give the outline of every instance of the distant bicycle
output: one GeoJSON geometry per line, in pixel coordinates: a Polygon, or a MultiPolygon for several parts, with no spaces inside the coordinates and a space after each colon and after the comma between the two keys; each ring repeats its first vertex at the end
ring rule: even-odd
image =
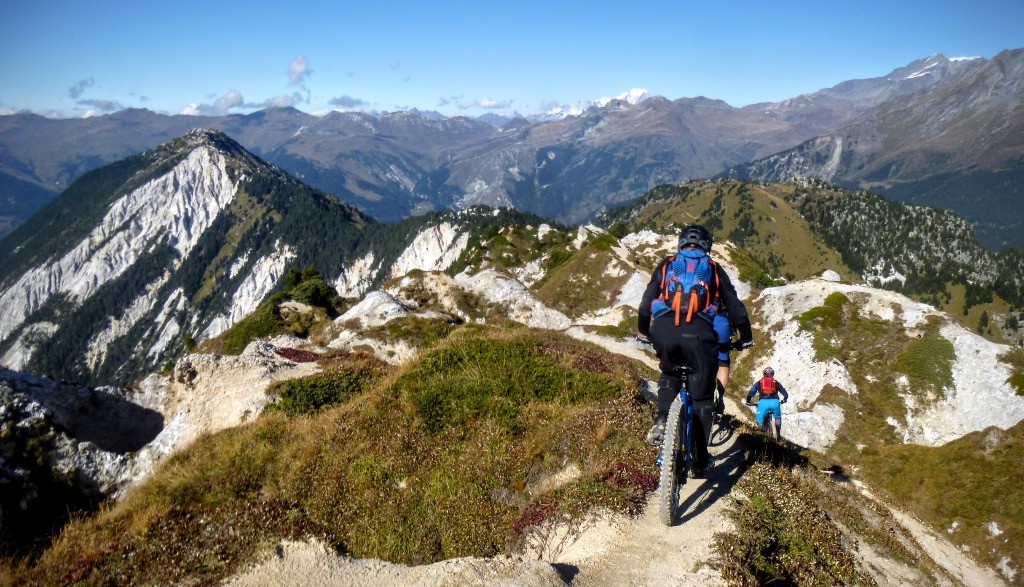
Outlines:
{"type": "MultiPolygon", "coordinates": [[[[782,439],[780,433],[781,421],[775,422],[775,417],[772,411],[768,410],[764,415],[763,421],[758,427],[760,431],[773,441],[777,442],[782,439]]],[[[745,405],[757,413],[757,404],[746,401],[745,405]]],[[[781,407],[787,401],[780,401],[780,416],[782,412],[781,407]]]]}

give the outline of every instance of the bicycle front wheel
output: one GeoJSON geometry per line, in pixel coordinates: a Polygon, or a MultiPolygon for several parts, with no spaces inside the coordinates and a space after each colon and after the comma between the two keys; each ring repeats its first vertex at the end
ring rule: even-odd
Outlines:
{"type": "Polygon", "coordinates": [[[777,442],[778,441],[773,413],[769,411],[769,412],[765,414],[764,423],[764,430],[769,439],[777,442]]]}
{"type": "Polygon", "coordinates": [[[674,515],[679,503],[680,487],[680,477],[676,471],[681,471],[685,476],[685,463],[681,462],[684,431],[681,414],[682,406],[681,399],[677,398],[671,405],[667,419],[661,452],[660,501],[660,516],[663,523],[667,526],[672,526],[674,521],[674,515]]]}

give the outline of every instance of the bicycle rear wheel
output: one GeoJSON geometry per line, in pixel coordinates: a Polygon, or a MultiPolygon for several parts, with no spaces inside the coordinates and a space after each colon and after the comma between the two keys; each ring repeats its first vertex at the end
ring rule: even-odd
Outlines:
{"type": "Polygon", "coordinates": [[[681,482],[685,482],[685,463],[681,462],[683,439],[685,432],[681,413],[682,404],[678,396],[671,405],[667,419],[661,452],[660,501],[660,513],[661,521],[667,526],[672,526],[674,522],[674,515],[679,503],[680,488],[681,482]],[[682,475],[677,475],[678,470],[682,475]]]}

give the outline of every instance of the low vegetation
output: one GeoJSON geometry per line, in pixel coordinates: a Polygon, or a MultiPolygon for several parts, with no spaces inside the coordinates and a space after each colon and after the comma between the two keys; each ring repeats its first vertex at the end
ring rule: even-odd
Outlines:
{"type": "Polygon", "coordinates": [[[1024,349],[1017,348],[1009,351],[1000,356],[1001,360],[1009,365],[1012,373],[1006,381],[1015,389],[1017,395],[1024,395],[1024,349]]]}
{"type": "Polygon", "coordinates": [[[831,450],[848,464],[856,464],[863,453],[870,453],[879,447],[903,442],[890,422],[906,423],[906,404],[902,394],[914,393],[917,407],[922,410],[937,401],[952,383],[952,363],[954,356],[952,345],[938,333],[940,322],[933,318],[927,323],[920,338],[909,338],[900,320],[883,320],[861,313],[859,306],[859,296],[836,292],[826,298],[823,305],[806,311],[798,318],[801,329],[812,334],[816,361],[836,360],[845,367],[857,388],[857,394],[828,385],[816,401],[832,403],[842,408],[846,419],[831,450]]]}
{"type": "Polygon", "coordinates": [[[268,406],[268,410],[279,411],[291,416],[315,414],[328,407],[340,403],[358,395],[370,388],[382,379],[388,371],[386,364],[370,355],[342,352],[320,359],[323,371],[314,375],[276,382],[268,390],[268,394],[275,397],[275,402],[268,406]]]}
{"type": "Polygon", "coordinates": [[[558,310],[573,318],[608,307],[632,273],[632,267],[618,258],[611,248],[617,241],[611,235],[603,234],[596,237],[555,267],[549,267],[547,273],[534,287],[537,296],[549,306],[558,310]]]}
{"type": "Polygon", "coordinates": [[[970,434],[939,447],[929,447],[909,444],[885,447],[862,457],[862,475],[880,489],[894,502],[901,504],[935,528],[946,531],[946,536],[956,544],[965,546],[973,556],[994,568],[1004,556],[1012,569],[1024,569],[1024,476],[1020,464],[1024,458],[1024,422],[1008,430],[992,428],[970,434]]]}
{"type": "Polygon", "coordinates": [[[860,570],[844,542],[843,534],[827,513],[817,502],[818,492],[814,486],[802,481],[785,468],[777,468],[766,462],[759,462],[745,472],[737,488],[742,498],[728,512],[735,525],[734,531],[717,535],[715,549],[722,562],[722,575],[731,585],[762,585],[775,583],[791,585],[875,585],[874,581],[860,570]]]}
{"type": "Polygon", "coordinates": [[[487,334],[464,328],[400,373],[366,384],[356,383],[356,367],[339,365],[317,380],[309,379],[278,388],[296,409],[271,410],[247,425],[204,437],[165,461],[146,483],[90,518],[71,523],[41,556],[9,567],[7,581],[21,583],[135,584],[144,583],[213,583],[231,574],[261,549],[284,537],[317,536],[347,554],[413,564],[463,556],[491,556],[515,551],[534,526],[547,520],[571,518],[596,506],[636,513],[656,484],[653,453],[642,441],[650,417],[639,396],[640,367],[592,346],[554,334],[521,330],[487,334]],[[580,475],[564,483],[551,482],[571,465],[580,475]],[[336,384],[346,390],[340,396],[322,402],[323,392],[336,384]]]}

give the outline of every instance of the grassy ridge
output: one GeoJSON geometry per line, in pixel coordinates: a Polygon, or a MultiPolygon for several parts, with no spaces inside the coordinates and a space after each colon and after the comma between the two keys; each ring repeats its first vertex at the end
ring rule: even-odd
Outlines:
{"type": "Polygon", "coordinates": [[[212,582],[229,575],[261,548],[281,537],[318,536],[348,554],[406,563],[425,563],[458,556],[490,556],[512,550],[532,525],[581,513],[596,506],[635,513],[656,484],[652,452],[641,440],[650,417],[638,396],[640,371],[634,364],[586,344],[552,334],[525,330],[484,336],[467,328],[401,372],[361,392],[356,390],[312,416],[268,412],[250,424],[205,437],[165,461],[146,483],[92,518],[72,523],[35,564],[25,564],[7,577],[14,582],[80,582],[90,584],[157,582],[212,582]],[[572,464],[581,472],[575,479],[560,486],[549,481],[572,464]]]}
{"type": "Polygon", "coordinates": [[[742,251],[742,256],[752,274],[748,277],[754,285],[771,285],[772,279],[784,278],[788,280],[803,279],[820,274],[828,268],[848,277],[855,275],[842,260],[837,252],[823,241],[790,202],[795,187],[790,184],[776,184],[765,186],[734,181],[703,181],[677,186],[667,185],[659,186],[639,200],[620,209],[610,211],[601,217],[602,224],[624,223],[632,230],[645,228],[664,233],[672,233],[692,222],[702,223],[711,230],[717,242],[730,241],[742,251]]]}

